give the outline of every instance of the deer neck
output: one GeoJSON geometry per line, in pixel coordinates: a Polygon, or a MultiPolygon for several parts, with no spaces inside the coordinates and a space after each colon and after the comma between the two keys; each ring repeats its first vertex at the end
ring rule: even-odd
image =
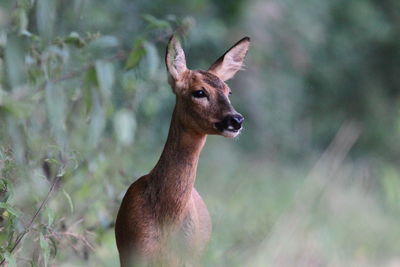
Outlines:
{"type": "Polygon", "coordinates": [[[167,140],[162,153],[158,162],[149,175],[150,191],[150,198],[155,208],[155,213],[159,220],[165,223],[171,223],[183,219],[184,214],[192,192],[196,176],[196,172],[200,153],[206,141],[206,136],[189,130],[185,128],[178,118],[176,108],[175,108],[172,118],[167,140]]]}

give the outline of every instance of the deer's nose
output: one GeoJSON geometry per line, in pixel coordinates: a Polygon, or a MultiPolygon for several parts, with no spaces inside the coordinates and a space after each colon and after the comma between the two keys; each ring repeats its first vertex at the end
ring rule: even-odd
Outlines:
{"type": "Polygon", "coordinates": [[[229,115],[224,118],[223,123],[224,128],[228,130],[232,130],[237,131],[241,129],[242,125],[242,124],[244,120],[243,116],[239,114],[234,114],[236,115],[229,115]]]}

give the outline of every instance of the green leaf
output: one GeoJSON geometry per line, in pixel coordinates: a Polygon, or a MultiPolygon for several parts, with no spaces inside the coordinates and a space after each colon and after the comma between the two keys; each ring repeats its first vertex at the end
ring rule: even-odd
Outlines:
{"type": "Polygon", "coordinates": [[[49,260],[50,256],[50,248],[49,244],[47,240],[44,236],[43,233],[40,233],[40,239],[39,241],[41,249],[42,249],[44,262],[44,266],[47,267],[48,265],[49,260]]]}
{"type": "Polygon", "coordinates": [[[125,65],[125,69],[128,70],[133,68],[136,67],[144,55],[145,55],[146,51],[144,48],[142,39],[137,39],[139,40],[136,40],[130,53],[127,60],[125,65]]]}
{"type": "Polygon", "coordinates": [[[53,132],[56,137],[59,144],[64,145],[65,143],[65,133],[66,127],[65,123],[66,115],[66,98],[63,90],[64,89],[50,82],[46,84],[45,91],[45,99],[47,111],[48,118],[52,127],[53,132]]]}
{"type": "Polygon", "coordinates": [[[114,36],[109,35],[106,35],[102,36],[93,41],[90,45],[91,47],[106,48],[110,48],[117,47],[120,43],[118,39],[114,36]]]}
{"type": "Polygon", "coordinates": [[[92,95],[92,90],[93,86],[97,86],[97,82],[96,71],[94,67],[92,67],[86,72],[85,81],[84,100],[86,108],[86,114],[90,113],[92,109],[93,104],[92,95]]]}
{"type": "Polygon", "coordinates": [[[138,83],[135,75],[134,71],[127,71],[122,75],[121,84],[125,91],[126,90],[127,92],[131,92],[136,90],[137,84],[138,83]]]}
{"type": "Polygon", "coordinates": [[[44,160],[50,164],[59,165],[62,163],[57,159],[55,158],[47,158],[44,160]]]}
{"type": "Polygon", "coordinates": [[[15,158],[15,159],[18,163],[22,163],[24,160],[26,148],[25,145],[25,138],[24,129],[19,122],[19,120],[17,120],[11,116],[7,116],[7,130],[12,142],[13,154],[15,158]]]}
{"type": "MultiPolygon", "coordinates": [[[[7,45],[8,38],[8,34],[5,30],[0,27],[0,47],[3,48],[7,45]]],[[[3,68],[2,66],[2,71],[1,75],[3,76],[3,68]]],[[[3,77],[1,77],[1,80],[3,80],[3,77]]]]}
{"type": "Polygon", "coordinates": [[[400,176],[396,169],[390,166],[388,166],[384,168],[382,176],[380,180],[382,184],[386,199],[389,205],[394,208],[398,208],[399,207],[400,199],[400,176]]]}
{"type": "Polygon", "coordinates": [[[16,208],[7,203],[3,202],[0,202],[0,208],[2,208],[6,210],[8,212],[16,217],[18,217],[22,216],[22,212],[20,211],[16,208]]]}
{"type": "Polygon", "coordinates": [[[30,9],[33,7],[35,1],[33,0],[18,0],[17,2],[19,7],[28,11],[30,9]]]}
{"type": "Polygon", "coordinates": [[[52,225],[54,221],[54,214],[55,216],[54,210],[48,207],[47,206],[46,211],[48,219],[48,225],[52,225]]]}
{"type": "Polygon", "coordinates": [[[12,87],[16,87],[21,84],[25,82],[26,76],[26,71],[24,59],[25,54],[23,49],[22,40],[15,36],[8,36],[7,44],[5,50],[5,62],[6,70],[8,81],[12,87]]]}
{"type": "Polygon", "coordinates": [[[56,17],[56,6],[58,1],[50,0],[39,0],[37,1],[36,12],[36,17],[37,25],[40,35],[45,38],[48,39],[53,35],[54,25],[56,17]]]}
{"type": "Polygon", "coordinates": [[[135,118],[134,113],[128,110],[124,109],[117,111],[114,118],[114,129],[118,140],[121,144],[126,145],[131,145],[133,142],[136,129],[136,122],[135,118]]]}
{"type": "Polygon", "coordinates": [[[147,22],[148,22],[150,27],[154,28],[158,28],[162,29],[163,28],[170,28],[171,26],[169,22],[168,21],[159,19],[151,15],[147,14],[143,16],[143,19],[147,22]]]}
{"type": "Polygon", "coordinates": [[[29,35],[28,29],[27,31],[29,20],[26,12],[27,11],[21,8],[19,10],[18,8],[18,13],[19,29],[19,33],[26,35],[29,35]]]}
{"type": "Polygon", "coordinates": [[[109,98],[111,94],[111,90],[114,83],[114,69],[113,65],[109,62],[98,60],[95,64],[96,75],[98,84],[100,89],[102,93],[104,98],[109,98]]]}
{"type": "Polygon", "coordinates": [[[88,135],[89,140],[89,144],[92,146],[96,146],[98,143],[102,134],[106,124],[105,113],[104,108],[102,104],[101,98],[98,92],[95,88],[92,88],[92,96],[93,106],[90,119],[89,136],[88,135]]]}
{"type": "Polygon", "coordinates": [[[17,265],[16,266],[16,261],[12,254],[8,253],[10,252],[5,252],[3,255],[4,259],[7,264],[6,266],[11,267],[16,267],[17,265]]]}
{"type": "Polygon", "coordinates": [[[1,192],[6,192],[7,188],[7,181],[4,179],[0,179],[0,192],[3,193],[1,192]]]}
{"type": "Polygon", "coordinates": [[[68,193],[64,190],[63,189],[63,193],[65,197],[66,197],[70,207],[71,213],[73,213],[74,209],[74,208],[73,204],[72,199],[68,193]]]}
{"type": "Polygon", "coordinates": [[[150,76],[152,77],[157,74],[157,72],[159,65],[159,56],[156,48],[155,45],[147,41],[143,43],[146,53],[146,56],[147,68],[150,76]]]}
{"type": "Polygon", "coordinates": [[[13,98],[8,96],[7,94],[0,90],[0,111],[2,111],[10,114],[14,117],[19,119],[24,118],[25,118],[31,114],[32,108],[31,104],[25,101],[17,100],[13,99],[13,98]]]}
{"type": "Polygon", "coordinates": [[[79,34],[75,32],[71,32],[68,37],[66,37],[64,38],[64,42],[67,44],[73,45],[79,48],[81,48],[85,46],[86,44],[85,40],[82,38],[81,38],[79,34]]]}

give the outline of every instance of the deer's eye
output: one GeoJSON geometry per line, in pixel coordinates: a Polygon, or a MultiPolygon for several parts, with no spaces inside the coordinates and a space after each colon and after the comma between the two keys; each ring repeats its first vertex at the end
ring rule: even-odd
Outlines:
{"type": "Polygon", "coordinates": [[[193,92],[192,91],[192,96],[196,98],[202,98],[207,97],[207,95],[204,90],[197,90],[193,92]]]}

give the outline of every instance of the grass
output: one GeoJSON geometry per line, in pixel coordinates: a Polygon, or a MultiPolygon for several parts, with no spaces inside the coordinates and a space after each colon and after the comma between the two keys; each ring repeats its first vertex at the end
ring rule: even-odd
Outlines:
{"type": "MultiPolygon", "coordinates": [[[[371,164],[370,160],[349,157],[348,152],[357,138],[357,131],[345,125],[329,148],[322,154],[316,157],[308,156],[294,163],[271,160],[264,152],[262,157],[239,150],[241,140],[236,141],[213,136],[209,137],[200,159],[196,187],[205,200],[211,214],[213,225],[212,238],[203,259],[203,266],[397,266],[400,262],[400,237],[398,199],[399,192],[393,182],[398,178],[388,165],[371,164]]],[[[57,254],[52,247],[50,263],[55,266],[115,266],[118,261],[114,235],[113,223],[122,197],[129,184],[152,168],[161,152],[161,148],[146,147],[142,149],[114,148],[111,142],[105,141],[101,150],[108,151],[93,156],[91,162],[83,163],[68,174],[38,219],[39,223],[27,235],[17,252],[18,264],[36,254],[36,262],[43,262],[43,256],[34,249],[39,239],[37,233],[46,229],[46,238],[57,240],[57,254]]],[[[31,214],[34,210],[23,203],[33,203],[30,190],[34,190],[37,204],[46,192],[46,179],[38,168],[29,179],[15,184],[14,204],[26,214],[31,214]]],[[[22,170],[17,173],[23,177],[32,169],[28,166],[22,170]]]]}

